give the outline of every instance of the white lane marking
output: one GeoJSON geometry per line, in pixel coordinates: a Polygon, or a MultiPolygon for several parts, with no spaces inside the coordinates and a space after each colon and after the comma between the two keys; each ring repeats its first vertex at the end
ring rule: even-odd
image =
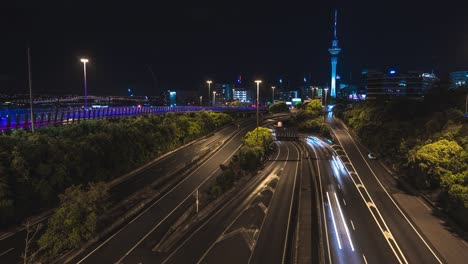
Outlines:
{"type": "Polygon", "coordinates": [[[343,197],[343,202],[346,207],[347,205],[344,198],[343,197]]]}
{"type": "MultiPolygon", "coordinates": [[[[238,192],[232,199],[225,203],[222,208],[221,208],[199,227],[193,232],[181,243],[179,245],[162,263],[163,264],[167,262],[182,246],[186,243],[198,232],[207,224],[227,206],[241,194],[241,192],[238,192]]],[[[220,237],[222,236],[242,214],[245,210],[249,208],[250,207],[247,207],[243,209],[231,223],[223,232],[220,237]]],[[[267,181],[270,176],[267,176],[262,182],[259,186],[264,186],[263,182],[265,185],[267,181]]],[[[273,162],[263,171],[268,171],[274,164],[273,162]]],[[[278,152],[275,158],[275,161],[279,156],[281,150],[282,149],[278,148],[278,152]]],[[[215,241],[210,247],[210,248],[214,246],[217,242],[219,238],[215,240],[215,241]]],[[[257,195],[252,195],[252,197],[262,194],[258,191],[257,195]]],[[[256,193],[259,189],[257,189],[252,193],[256,193]]],[[[272,176],[276,178],[278,177],[276,176],[272,176]]]]}
{"type": "MultiPolygon", "coordinates": [[[[180,203],[168,214],[155,226],[141,239],[128,251],[126,252],[124,256],[119,259],[116,263],[121,263],[123,259],[127,256],[138,246],[152,233],[170,216],[187,200],[191,197],[193,196],[193,195],[199,188],[201,186],[213,176],[220,168],[217,168],[204,180],[180,203]]],[[[239,147],[235,149],[233,153],[229,155],[227,159],[223,162],[223,164],[229,160],[242,146],[241,144],[239,147]]]]}
{"type": "MultiPolygon", "coordinates": [[[[294,197],[296,186],[297,176],[298,172],[299,162],[296,162],[296,167],[295,174],[294,178],[293,189],[291,193],[291,199],[289,211],[288,220],[285,238],[284,242],[283,255],[282,259],[282,263],[285,263],[286,251],[287,247],[287,243],[289,231],[290,224],[292,213],[294,197]]],[[[299,150],[295,144],[293,144],[297,151],[298,156],[301,157],[301,154],[299,150]]],[[[302,158],[301,161],[302,163],[302,158]]]]}
{"type": "MultiPolygon", "coordinates": [[[[77,263],[78,264],[79,264],[93,254],[103,246],[106,244],[129,225],[131,224],[153,207],[180,185],[188,179],[192,175],[202,166],[212,159],[215,155],[214,155],[201,164],[198,168],[193,171],[186,177],[180,182],[161,197],[145,210],[142,212],[131,221],[102,243],[77,263]]],[[[164,221],[168,218],[168,216],[172,214],[175,210],[174,210],[168,214],[163,220],[159,222],[156,228],[164,221]]],[[[177,206],[177,208],[197,190],[195,189],[194,191],[177,206]]],[[[226,145],[232,141],[235,137],[232,137],[227,143],[226,141],[226,145]]],[[[210,174],[205,181],[209,179],[211,176],[210,174]]],[[[235,150],[237,151],[242,145],[235,150]]],[[[222,150],[221,149],[225,147],[222,147],[218,152],[222,150]]]]}
{"type": "MultiPolygon", "coordinates": [[[[369,169],[372,173],[379,184],[384,191],[392,202],[396,207],[401,214],[412,228],[414,231],[423,242],[437,260],[438,262],[442,264],[443,263],[438,257],[436,254],[417,230],[409,220],[391,196],[378,178],[375,173],[370,166],[359,148],[355,142],[352,136],[346,131],[355,146],[369,169]]],[[[396,245],[396,240],[395,243],[396,245]]]]}
{"type": "Polygon", "coordinates": [[[0,237],[0,240],[3,240],[9,237],[15,233],[13,232],[8,232],[6,233],[0,237]]]}
{"type": "Polygon", "coordinates": [[[367,264],[368,263],[364,254],[362,254],[365,264],[367,264]]]}
{"type": "MultiPolygon", "coordinates": [[[[3,240],[8,238],[28,228],[25,226],[13,232],[9,232],[3,235],[0,239],[1,240],[3,240]]],[[[29,224],[30,226],[30,227],[34,226],[39,223],[49,218],[50,216],[51,215],[47,215],[35,221],[34,222],[29,224]]]]}
{"type": "Polygon", "coordinates": [[[353,230],[355,230],[355,227],[352,220],[350,220],[353,230]]]}
{"type": "Polygon", "coordinates": [[[344,224],[346,233],[348,237],[348,240],[351,246],[352,251],[354,251],[354,248],[349,231],[348,225],[347,224],[344,218],[340,204],[338,199],[336,193],[334,193],[335,198],[336,202],[337,202],[341,217],[343,224],[344,224]]]}
{"type": "MultiPolygon", "coordinates": [[[[269,210],[267,210],[267,213],[264,217],[260,226],[259,232],[260,232],[252,248],[248,261],[248,263],[250,263],[256,248],[258,239],[260,236],[263,229],[264,224],[268,216],[267,214],[268,214],[269,210]]],[[[286,166],[286,162],[289,158],[289,156],[290,150],[288,146],[287,150],[288,150],[287,158],[282,167],[279,171],[283,171],[285,166],[286,166]]],[[[277,192],[275,192],[272,197],[271,199],[270,197],[269,209],[270,207],[270,206],[273,202],[273,200],[278,196],[274,195],[277,192]]],[[[202,259],[201,259],[196,263],[199,264],[200,264],[202,259]]]]}
{"type": "MultiPolygon", "coordinates": [[[[350,177],[353,183],[356,187],[361,197],[366,204],[370,213],[374,220],[384,237],[387,243],[395,256],[400,263],[404,263],[401,261],[400,255],[402,257],[405,263],[408,263],[404,255],[398,245],[396,241],[391,234],[387,225],[380,212],[376,206],[375,206],[372,198],[365,187],[361,179],[357,173],[353,172],[361,183],[357,183],[353,177],[350,177]],[[373,207],[377,213],[383,224],[384,228],[382,226],[371,207],[373,207]],[[369,198],[371,202],[366,201],[366,199],[362,193],[361,189],[363,189],[369,198]],[[389,238],[393,241],[397,248],[399,254],[398,256],[397,252],[390,241],[389,238]]],[[[349,175],[352,173],[346,168],[349,175]]],[[[327,146],[333,151],[334,151],[332,147],[327,146]]],[[[340,143],[341,143],[338,137],[336,137],[340,143]]],[[[355,171],[354,165],[351,165],[355,171]]]]}
{"type": "Polygon", "coordinates": [[[334,216],[330,200],[328,192],[326,192],[328,202],[330,211],[332,217],[333,225],[335,230],[335,234],[338,242],[339,248],[340,249],[342,249],[340,240],[338,232],[336,225],[334,216]]]}
{"type": "Polygon", "coordinates": [[[432,212],[432,209],[427,205],[426,204],[426,203],[421,200],[422,199],[418,197],[417,200],[430,212],[432,212]]]}
{"type": "Polygon", "coordinates": [[[309,144],[314,152],[316,159],[317,168],[319,181],[321,198],[322,200],[321,205],[322,203],[322,213],[324,222],[323,224],[325,228],[326,238],[328,255],[330,264],[332,263],[331,253],[329,241],[328,230],[327,225],[325,208],[324,204],[325,202],[324,201],[323,190],[321,178],[320,168],[318,160],[318,155],[315,149],[314,144],[309,144]]]}
{"type": "Polygon", "coordinates": [[[15,249],[13,248],[11,248],[6,251],[2,253],[0,253],[0,256],[2,256],[15,249]]]}
{"type": "Polygon", "coordinates": [[[338,183],[338,188],[341,189],[340,183],[339,185],[338,183]]]}

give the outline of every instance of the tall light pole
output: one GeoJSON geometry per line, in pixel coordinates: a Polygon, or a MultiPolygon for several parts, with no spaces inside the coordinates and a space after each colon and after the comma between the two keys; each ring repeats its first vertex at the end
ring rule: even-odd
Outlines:
{"type": "Polygon", "coordinates": [[[259,84],[263,81],[259,80],[255,80],[255,82],[257,85],[257,92],[256,109],[256,120],[257,118],[256,127],[256,140],[258,143],[258,135],[259,119],[259,84]]]}
{"type": "Polygon", "coordinates": [[[80,58],[82,59],[80,60],[83,64],[84,74],[84,88],[85,104],[85,109],[86,109],[88,105],[88,101],[87,86],[87,82],[86,67],[86,63],[88,63],[88,59],[84,58],[80,58]]]}
{"type": "Polygon", "coordinates": [[[272,88],[272,105],[274,102],[274,91],[276,87],[274,86],[270,87],[272,88]]]}
{"type": "Polygon", "coordinates": [[[323,111],[324,117],[324,121],[326,121],[327,111],[327,94],[328,88],[323,89],[325,90],[325,100],[324,105],[325,103],[324,108],[324,113],[323,111]]]}
{"type": "Polygon", "coordinates": [[[200,96],[200,106],[202,106],[202,100],[203,96],[200,96]]]}
{"type": "Polygon", "coordinates": [[[30,104],[31,125],[31,130],[33,134],[34,132],[34,124],[33,105],[33,101],[32,90],[32,86],[31,67],[31,60],[30,53],[30,49],[29,46],[27,50],[28,60],[28,74],[29,86],[30,104]]]}
{"type": "Polygon", "coordinates": [[[209,100],[211,92],[210,88],[211,86],[212,81],[211,80],[207,80],[208,88],[208,98],[207,96],[208,100],[208,105],[209,103],[210,100],[209,100]]]}
{"type": "Polygon", "coordinates": [[[215,106],[215,101],[216,91],[213,91],[213,99],[212,106],[215,106]]]}

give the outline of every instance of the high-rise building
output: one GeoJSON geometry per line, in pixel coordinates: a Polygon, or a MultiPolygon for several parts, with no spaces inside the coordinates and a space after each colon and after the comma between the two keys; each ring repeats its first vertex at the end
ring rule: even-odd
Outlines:
{"type": "Polygon", "coordinates": [[[249,102],[249,94],[247,89],[243,88],[234,88],[233,91],[233,98],[234,100],[238,100],[240,102],[249,102]]]}
{"type": "Polygon", "coordinates": [[[176,93],[175,91],[167,90],[167,91],[163,93],[163,104],[167,106],[176,106],[176,93]]]}
{"type": "Polygon", "coordinates": [[[438,79],[433,73],[425,73],[418,71],[409,71],[405,73],[400,73],[395,69],[391,69],[386,73],[378,71],[367,71],[363,72],[365,76],[366,99],[395,98],[399,97],[414,98],[422,98],[434,85],[438,79]]]}
{"type": "Polygon", "coordinates": [[[468,86],[468,71],[457,71],[455,72],[451,72],[450,75],[450,87],[451,89],[455,89],[464,86],[468,86]]]}
{"type": "Polygon", "coordinates": [[[332,98],[336,98],[336,70],[338,59],[338,54],[339,54],[341,50],[338,46],[337,31],[337,10],[335,10],[334,29],[334,38],[332,42],[332,47],[328,50],[330,54],[331,58],[331,88],[330,95],[332,98]]]}

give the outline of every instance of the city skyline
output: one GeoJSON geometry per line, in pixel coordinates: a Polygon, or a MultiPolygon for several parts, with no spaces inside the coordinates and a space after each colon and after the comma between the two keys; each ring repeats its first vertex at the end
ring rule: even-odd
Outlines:
{"type": "Polygon", "coordinates": [[[386,10],[373,3],[350,4],[337,1],[329,4],[322,3],[296,6],[253,6],[248,9],[243,7],[178,8],[166,6],[149,11],[116,9],[110,8],[103,20],[101,16],[103,11],[100,7],[93,10],[65,7],[63,12],[54,12],[38,8],[14,8],[1,19],[5,27],[1,30],[6,39],[1,45],[3,61],[0,65],[1,92],[27,92],[26,47],[31,46],[34,92],[39,93],[79,94],[82,90],[82,77],[80,57],[88,57],[89,94],[124,94],[129,87],[139,95],[154,94],[166,89],[183,90],[197,90],[208,78],[220,83],[234,83],[240,74],[244,85],[254,87],[253,79],[272,81],[278,78],[290,79],[292,88],[299,85],[304,76],[310,77],[314,85],[324,85],[329,82],[329,55],[327,51],[333,35],[333,13],[336,7],[340,14],[340,46],[345,50],[339,57],[338,73],[344,80],[353,82],[357,80],[362,69],[367,68],[384,70],[393,66],[403,70],[434,71],[442,77],[451,71],[465,69],[468,56],[466,35],[463,31],[464,25],[461,8],[445,7],[437,8],[417,3],[405,4],[401,1],[396,1],[386,10]],[[437,16],[444,17],[443,21],[437,20],[437,16]]]}

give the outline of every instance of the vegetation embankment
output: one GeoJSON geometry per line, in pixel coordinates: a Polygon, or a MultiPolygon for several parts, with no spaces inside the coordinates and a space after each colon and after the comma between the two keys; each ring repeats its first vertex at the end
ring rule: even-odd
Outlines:
{"type": "Polygon", "coordinates": [[[418,189],[434,194],[438,194],[438,200],[441,207],[466,230],[468,230],[468,121],[461,110],[464,109],[465,96],[468,91],[467,88],[454,91],[443,90],[436,94],[429,95],[422,101],[391,100],[384,102],[367,101],[356,104],[351,109],[337,108],[335,114],[343,119],[347,125],[353,129],[362,142],[380,154],[386,162],[392,164],[397,169],[404,179],[418,189]]]}
{"type": "Polygon", "coordinates": [[[206,193],[209,201],[213,201],[230,189],[241,179],[247,175],[254,173],[262,164],[265,158],[272,150],[272,133],[268,128],[262,127],[258,127],[258,136],[257,133],[257,128],[247,133],[244,139],[244,143],[238,152],[238,153],[233,156],[228,165],[221,165],[222,172],[207,189],[206,193]]]}
{"type": "Polygon", "coordinates": [[[176,115],[171,113],[160,116],[148,116],[133,118],[113,120],[92,120],[62,127],[47,127],[39,129],[35,134],[20,130],[14,131],[11,135],[0,135],[0,228],[20,221],[29,215],[57,205],[59,201],[59,194],[69,187],[76,185],[85,185],[90,182],[109,181],[185,143],[211,132],[216,128],[232,122],[231,116],[223,113],[215,113],[201,112],[176,115]]]}
{"type": "Polygon", "coordinates": [[[289,113],[290,111],[288,105],[283,101],[278,101],[280,102],[276,102],[271,105],[270,104],[269,111],[271,113],[289,113]]]}
{"type": "Polygon", "coordinates": [[[303,104],[298,108],[298,112],[294,115],[288,120],[284,122],[284,126],[289,127],[297,127],[299,132],[306,133],[312,133],[326,137],[330,137],[330,130],[323,117],[323,111],[322,104],[320,99],[313,99],[308,102],[303,104]]]}

